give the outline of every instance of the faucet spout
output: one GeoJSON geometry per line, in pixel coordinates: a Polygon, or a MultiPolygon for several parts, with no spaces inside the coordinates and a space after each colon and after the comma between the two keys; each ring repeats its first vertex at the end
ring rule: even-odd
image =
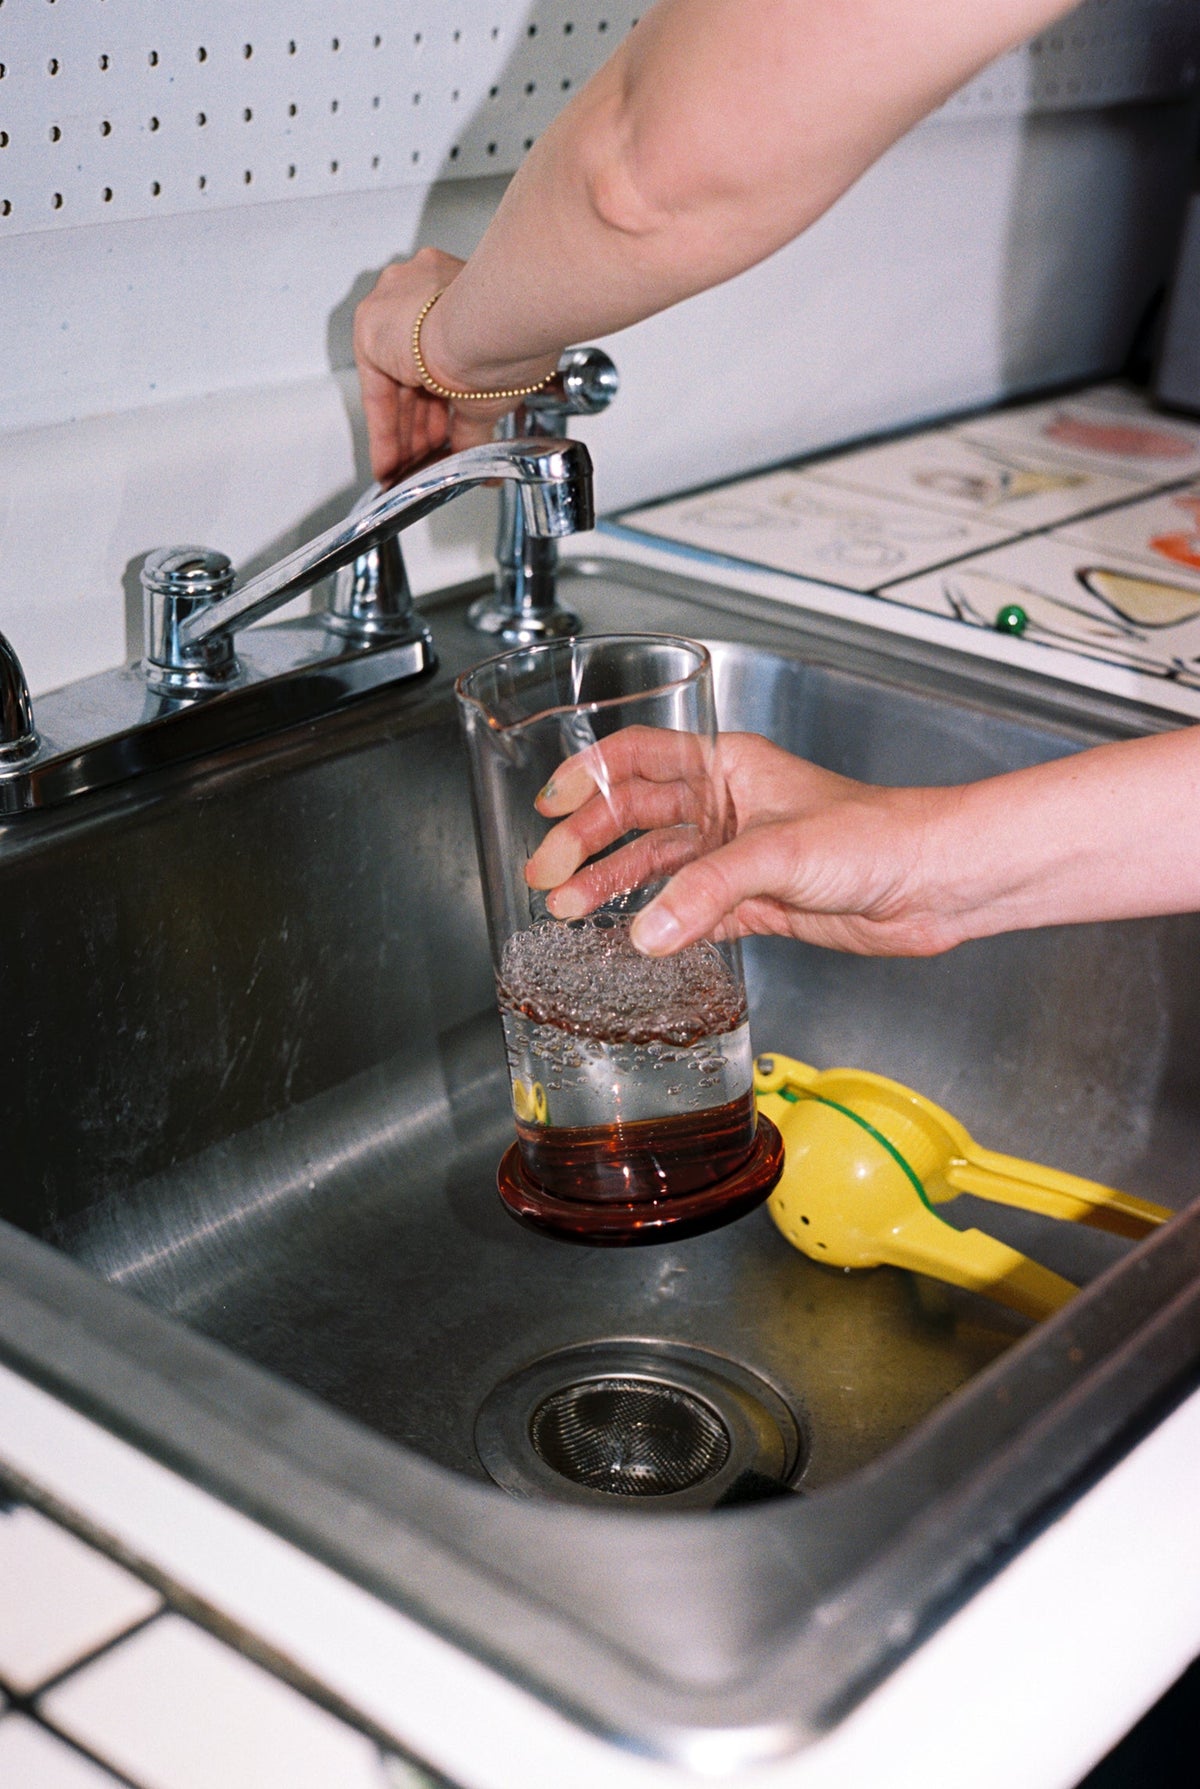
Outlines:
{"type": "Polygon", "coordinates": [[[515,482],[529,532],[550,539],[593,527],[592,465],[585,446],[571,440],[520,439],[490,442],[448,457],[410,475],[361,511],[344,519],[248,582],[192,612],[178,624],[180,647],[194,651],[221,634],[228,636],[255,621],[466,490],[497,481],[515,482]]]}

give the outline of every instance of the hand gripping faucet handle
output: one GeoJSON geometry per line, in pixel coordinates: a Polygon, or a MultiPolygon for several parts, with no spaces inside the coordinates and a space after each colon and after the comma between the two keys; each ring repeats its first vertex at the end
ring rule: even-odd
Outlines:
{"type": "MultiPolygon", "coordinates": [[[[497,540],[497,569],[494,590],[471,606],[467,622],[478,631],[495,636],[507,646],[524,645],[579,632],[580,617],[558,604],[556,584],[557,552],[554,540],[530,536],[513,489],[501,488],[497,540]]],[[[598,414],[610,404],[618,389],[618,371],[609,356],[597,346],[585,346],[569,349],[560,360],[554,379],[520,408],[502,419],[497,431],[505,439],[521,433],[533,438],[561,433],[568,416],[598,414]]]]}

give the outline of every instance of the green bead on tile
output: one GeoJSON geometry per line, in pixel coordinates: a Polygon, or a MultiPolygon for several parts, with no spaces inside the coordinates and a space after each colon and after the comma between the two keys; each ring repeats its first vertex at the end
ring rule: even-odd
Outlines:
{"type": "Polygon", "coordinates": [[[1011,603],[1003,606],[995,616],[994,627],[999,632],[1019,636],[1025,632],[1028,622],[1026,611],[1019,604],[1011,603]]]}

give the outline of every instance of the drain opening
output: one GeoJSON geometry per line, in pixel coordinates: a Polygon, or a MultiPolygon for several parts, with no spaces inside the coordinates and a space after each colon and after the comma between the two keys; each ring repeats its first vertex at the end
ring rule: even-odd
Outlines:
{"type": "Polygon", "coordinates": [[[530,1421],[530,1440],[544,1463],[571,1483],[621,1496],[653,1497],[689,1490],[717,1476],[730,1456],[731,1440],[725,1424],[708,1404],[679,1387],[632,1378],[613,1377],[586,1381],[557,1390],[538,1405],[530,1421]]]}
{"type": "Polygon", "coordinates": [[[805,1460],[805,1441],[794,1413],[772,1386],[739,1362],[687,1344],[663,1340],[613,1338],[568,1346],[519,1368],[489,1391],[475,1417],[475,1445],[481,1465],[495,1482],[515,1495],[553,1498],[595,1507],[607,1502],[656,1511],[702,1510],[779,1491],[793,1483],[805,1460]]]}

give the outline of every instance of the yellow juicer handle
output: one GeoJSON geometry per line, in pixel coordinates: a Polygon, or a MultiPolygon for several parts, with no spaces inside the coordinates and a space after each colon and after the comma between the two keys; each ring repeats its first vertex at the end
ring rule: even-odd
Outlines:
{"type": "Polygon", "coordinates": [[[924,1207],[915,1206],[910,1218],[889,1234],[883,1258],[891,1265],[912,1270],[985,1295],[1036,1321],[1054,1314],[1078,1292],[1076,1285],[979,1230],[958,1231],[924,1207]]]}
{"type": "Polygon", "coordinates": [[[949,1188],[949,1196],[964,1192],[994,1202],[1040,1213],[1061,1220],[1082,1223],[1123,1237],[1140,1238],[1172,1217],[1171,1210],[1103,1185],[1084,1180],[1061,1171],[982,1149],[970,1140],[970,1148],[926,1189],[936,1203],[941,1196],[938,1179],[949,1188]]]}

